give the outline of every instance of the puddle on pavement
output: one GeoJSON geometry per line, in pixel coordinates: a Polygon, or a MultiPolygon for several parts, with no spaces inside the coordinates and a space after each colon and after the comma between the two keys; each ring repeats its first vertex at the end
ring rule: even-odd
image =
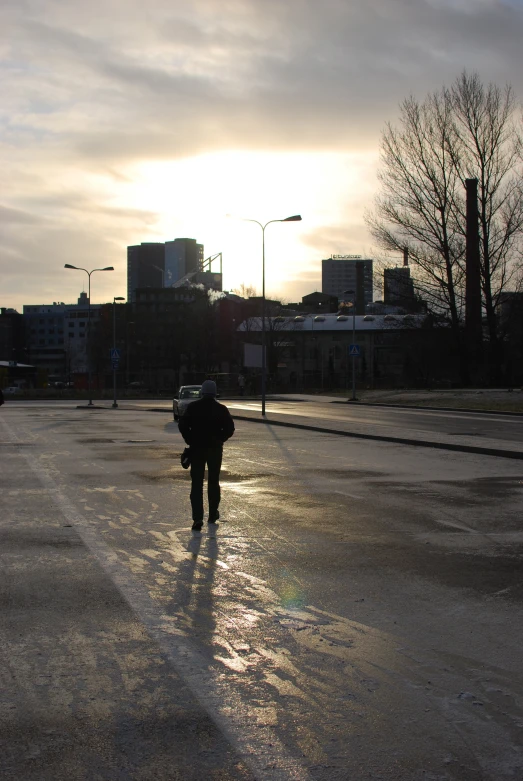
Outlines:
{"type": "Polygon", "coordinates": [[[169,468],[171,469],[158,472],[131,472],[131,475],[140,479],[150,482],[155,482],[179,480],[187,480],[189,476],[189,472],[176,467],[169,468]]]}
{"type": "Polygon", "coordinates": [[[465,508],[474,506],[487,500],[494,501],[502,500],[505,504],[509,500],[515,500],[521,497],[523,489],[523,475],[521,476],[498,476],[475,478],[468,480],[446,480],[428,481],[419,483],[413,482],[371,481],[367,484],[371,489],[375,488],[380,491],[386,490],[399,497],[406,496],[414,496],[445,504],[451,500],[454,506],[465,508]]]}
{"type": "MultiPolygon", "coordinates": [[[[131,474],[142,479],[153,482],[168,480],[186,480],[190,475],[190,470],[182,470],[181,466],[177,466],[158,472],[132,472],[131,474]]],[[[263,474],[252,474],[244,475],[233,473],[222,469],[220,476],[220,483],[226,483],[231,484],[249,482],[268,477],[274,478],[274,475],[263,474]]],[[[181,454],[174,453],[168,457],[179,459],[181,454]]]]}
{"type": "Polygon", "coordinates": [[[360,470],[349,467],[344,469],[331,468],[325,469],[318,468],[310,469],[304,469],[305,472],[315,475],[323,475],[329,477],[347,477],[364,480],[367,479],[374,479],[382,477],[387,477],[390,473],[375,471],[360,470]]]}
{"type": "Polygon", "coordinates": [[[151,447],[135,441],[127,441],[126,446],[122,448],[122,441],[116,441],[112,439],[106,442],[114,443],[118,446],[103,451],[100,455],[100,459],[110,461],[141,460],[150,460],[175,459],[179,460],[182,451],[166,446],[151,447]]]}
{"type": "Polygon", "coordinates": [[[13,447],[11,446],[20,447],[33,447],[37,444],[34,442],[29,442],[14,441],[10,442],[0,442],[0,447],[13,447]]]}
{"type": "Polygon", "coordinates": [[[115,441],[111,438],[87,438],[75,441],[79,444],[111,444],[115,441]]]}
{"type": "Polygon", "coordinates": [[[516,476],[494,476],[475,478],[465,481],[434,481],[433,485],[453,489],[457,489],[461,492],[465,490],[475,495],[479,498],[500,499],[514,498],[523,491],[523,474],[516,476]]]}

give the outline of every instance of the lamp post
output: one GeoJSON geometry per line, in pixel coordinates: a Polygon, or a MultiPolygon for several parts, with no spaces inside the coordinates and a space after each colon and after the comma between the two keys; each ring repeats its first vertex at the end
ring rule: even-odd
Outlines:
{"type": "Polygon", "coordinates": [[[301,215],[294,215],[286,218],[271,220],[264,224],[256,220],[247,218],[240,218],[244,221],[248,221],[256,223],[262,230],[262,390],[262,417],[265,417],[266,377],[266,356],[265,352],[266,344],[266,335],[265,312],[266,308],[265,289],[265,229],[269,224],[277,222],[293,222],[302,220],[301,215]]]}
{"type": "MultiPolygon", "coordinates": [[[[318,336],[319,348],[318,352],[320,357],[320,367],[321,387],[322,392],[324,388],[324,355],[323,340],[318,336]]],[[[314,375],[313,379],[315,382],[315,375],[317,363],[317,353],[315,344],[316,338],[313,334],[312,340],[314,344],[314,375]]],[[[311,316],[312,332],[314,335],[314,322],[316,321],[316,317],[320,317],[321,316],[312,312],[311,316]]],[[[321,303],[318,304],[321,311],[321,303]]]]}
{"type": "Polygon", "coordinates": [[[113,369],[113,402],[112,407],[117,408],[118,406],[116,396],[116,370],[117,366],[116,349],[116,301],[123,301],[126,299],[123,297],[113,297],[113,355],[112,359],[113,369]]]}
{"type": "Polygon", "coordinates": [[[125,360],[126,367],[126,383],[128,387],[130,380],[130,348],[129,327],[132,326],[134,327],[135,323],[134,321],[126,321],[126,362],[125,360]]]}
{"type": "MultiPolygon", "coordinates": [[[[351,401],[356,401],[356,369],[355,362],[356,356],[353,351],[352,358],[352,396],[351,401]]],[[[353,297],[352,303],[353,311],[353,318],[352,339],[353,347],[355,344],[355,290],[346,290],[342,295],[352,295],[353,297]]]]}
{"type": "Polygon", "coordinates": [[[89,401],[88,406],[90,407],[94,406],[92,401],[91,382],[91,370],[90,349],[91,301],[90,287],[91,279],[91,274],[97,271],[113,271],[114,267],[110,266],[110,267],[99,268],[89,271],[83,268],[68,264],[64,264],[64,268],[84,271],[88,276],[88,319],[87,340],[86,349],[88,368],[88,389],[89,401]]]}

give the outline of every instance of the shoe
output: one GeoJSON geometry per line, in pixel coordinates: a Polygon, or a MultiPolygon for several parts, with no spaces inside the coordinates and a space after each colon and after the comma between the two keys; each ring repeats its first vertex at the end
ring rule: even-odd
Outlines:
{"type": "Polygon", "coordinates": [[[220,518],[220,514],[218,510],[214,518],[209,517],[208,522],[210,524],[216,523],[216,521],[220,518]]]}
{"type": "Polygon", "coordinates": [[[192,526],[191,529],[192,531],[196,531],[197,532],[201,531],[203,523],[202,521],[194,521],[192,526]]]}

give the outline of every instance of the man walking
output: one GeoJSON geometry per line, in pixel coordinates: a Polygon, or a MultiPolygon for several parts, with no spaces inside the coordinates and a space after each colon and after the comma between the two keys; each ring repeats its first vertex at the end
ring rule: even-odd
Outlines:
{"type": "Polygon", "coordinates": [[[240,373],[238,376],[238,384],[241,397],[242,396],[244,396],[245,388],[245,379],[244,375],[240,373]]]}
{"type": "Polygon", "coordinates": [[[219,479],[222,461],[223,443],[233,435],[235,428],[232,418],[227,408],[216,401],[217,387],[213,380],[205,380],[202,385],[202,397],[189,405],[178,423],[179,430],[191,451],[191,492],[190,496],[192,511],[192,531],[200,531],[203,524],[203,484],[206,465],[208,470],[208,493],[209,513],[208,522],[210,531],[214,531],[219,517],[220,489],[219,479]]]}

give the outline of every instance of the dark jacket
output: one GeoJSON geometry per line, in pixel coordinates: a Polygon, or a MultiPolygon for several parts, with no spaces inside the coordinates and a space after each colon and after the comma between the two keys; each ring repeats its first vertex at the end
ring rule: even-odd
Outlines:
{"type": "Polygon", "coordinates": [[[215,398],[205,396],[188,405],[184,415],[179,419],[178,427],[185,441],[190,447],[201,448],[220,446],[233,435],[235,428],[232,418],[227,407],[217,402],[215,398]]]}

